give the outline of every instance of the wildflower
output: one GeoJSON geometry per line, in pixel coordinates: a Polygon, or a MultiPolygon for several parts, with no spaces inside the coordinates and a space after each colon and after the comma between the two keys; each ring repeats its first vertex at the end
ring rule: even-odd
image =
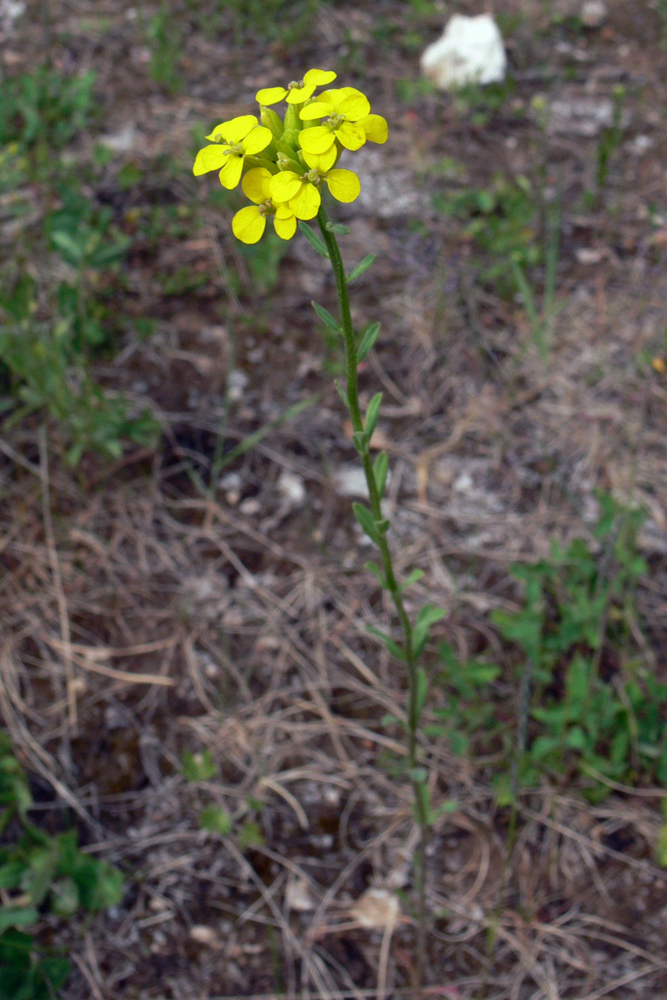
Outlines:
{"type": "Polygon", "coordinates": [[[273,136],[270,129],[258,124],[258,119],[252,115],[244,115],[219,124],[207,138],[216,144],[207,146],[198,152],[192,172],[197,176],[220,168],[220,182],[227,190],[236,187],[242,175],[245,158],[260,153],[271,143],[273,136]]]}
{"type": "Polygon", "coordinates": [[[232,219],[232,228],[235,236],[241,241],[247,244],[253,244],[259,241],[265,230],[267,216],[272,216],[275,230],[278,236],[285,240],[291,239],[296,231],[296,213],[290,205],[273,200],[271,189],[272,174],[265,168],[254,168],[243,176],[242,187],[245,194],[254,204],[238,211],[232,219]]]}
{"type": "Polygon", "coordinates": [[[334,169],[324,172],[317,169],[312,169],[302,177],[290,171],[281,172],[271,178],[270,187],[273,198],[277,200],[287,202],[298,218],[306,220],[315,217],[321,203],[321,197],[318,189],[322,183],[326,183],[332,196],[341,202],[348,203],[355,200],[360,192],[360,180],[354,172],[343,169],[334,169]]]}
{"type": "Polygon", "coordinates": [[[291,171],[282,171],[272,177],[270,183],[270,189],[272,197],[280,202],[288,204],[298,218],[305,220],[312,219],[317,215],[321,202],[321,196],[316,186],[308,180],[308,174],[302,177],[291,171]]]}
{"type": "Polygon", "coordinates": [[[311,97],[317,87],[325,85],[335,80],[337,75],[335,72],[316,69],[307,70],[302,81],[292,81],[287,88],[278,87],[266,88],[257,92],[256,99],[263,106],[273,105],[284,99],[290,104],[299,104],[311,97]]]}
{"type": "Polygon", "coordinates": [[[299,141],[304,152],[317,155],[325,155],[338,140],[342,146],[350,150],[359,149],[368,139],[381,142],[386,140],[386,121],[379,116],[370,114],[370,103],[364,94],[354,88],[347,87],[324,92],[314,101],[304,106],[299,115],[302,121],[307,122],[320,120],[320,125],[304,128],[299,134],[299,141]],[[367,121],[367,128],[363,125],[367,121]]]}

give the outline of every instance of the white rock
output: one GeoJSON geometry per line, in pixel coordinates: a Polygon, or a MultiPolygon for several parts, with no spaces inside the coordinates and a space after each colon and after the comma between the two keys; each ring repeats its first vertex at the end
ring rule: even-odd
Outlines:
{"type": "MultiPolygon", "coordinates": [[[[550,133],[562,133],[587,137],[593,137],[600,133],[603,128],[610,127],[613,123],[613,116],[614,110],[612,101],[607,99],[598,100],[587,98],[575,98],[571,100],[554,100],[550,106],[550,115],[547,128],[550,133]]],[[[624,112],[621,126],[626,126],[628,119],[628,115],[624,112]]]]}
{"type": "Polygon", "coordinates": [[[488,14],[471,17],[456,14],[452,16],[441,38],[426,49],[421,58],[421,67],[423,74],[434,82],[440,89],[447,90],[473,83],[486,84],[503,81],[505,75],[507,63],[502,37],[493,17],[488,14]]]}
{"type": "Polygon", "coordinates": [[[136,126],[130,123],[115,133],[109,133],[99,137],[99,142],[103,145],[115,152],[126,152],[131,150],[136,146],[137,133],[136,126]]]}
{"type": "Polygon", "coordinates": [[[190,928],[189,935],[191,939],[198,943],[211,946],[215,943],[216,939],[215,931],[211,927],[204,925],[194,925],[190,928]]]}
{"type": "Polygon", "coordinates": [[[278,480],[277,487],[278,491],[283,498],[291,504],[297,505],[303,502],[305,498],[305,488],[303,479],[285,470],[281,474],[278,480]]]}
{"type": "Polygon", "coordinates": [[[338,469],[334,475],[334,483],[336,491],[339,495],[349,497],[368,497],[368,490],[364,470],[356,466],[343,466],[338,469]]]}
{"type": "Polygon", "coordinates": [[[584,25],[589,28],[596,28],[602,25],[607,15],[607,7],[603,0],[585,0],[581,9],[581,20],[584,25]]]}

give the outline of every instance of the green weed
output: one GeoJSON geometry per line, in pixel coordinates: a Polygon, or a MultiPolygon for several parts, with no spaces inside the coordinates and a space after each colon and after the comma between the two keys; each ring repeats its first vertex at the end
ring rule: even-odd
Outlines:
{"type": "Polygon", "coordinates": [[[554,543],[550,559],[531,565],[515,565],[512,573],[524,584],[524,606],[515,613],[496,611],[492,618],[504,637],[520,646],[531,674],[533,693],[530,715],[538,727],[532,729],[518,777],[525,786],[535,783],[543,771],[560,781],[575,775],[584,780],[587,797],[598,800],[609,791],[604,779],[630,784],[648,780],[667,785],[667,684],[657,681],[639,660],[626,659],[635,616],[635,596],[638,580],[648,570],[637,550],[637,534],[643,519],[642,511],[623,509],[609,496],[599,495],[602,514],[594,530],[595,548],[579,538],[563,549],[554,543]]]}
{"type": "Polygon", "coordinates": [[[235,43],[239,45],[251,38],[260,37],[268,41],[279,42],[287,46],[297,43],[310,29],[314,16],[320,5],[320,0],[212,0],[204,8],[199,0],[186,0],[186,5],[196,18],[197,26],[210,38],[222,32],[231,32],[235,43]]]}
{"type": "Polygon", "coordinates": [[[80,132],[88,128],[97,115],[94,93],[95,74],[91,71],[80,77],[68,77],[57,71],[42,66],[31,73],[15,78],[4,79],[2,98],[0,102],[0,145],[17,142],[22,148],[40,146],[61,150],[80,132]]]}
{"type": "Polygon", "coordinates": [[[531,336],[543,360],[547,360],[551,322],[561,306],[556,299],[556,284],[560,250],[561,212],[560,197],[548,203],[538,192],[536,185],[523,175],[510,180],[498,174],[490,187],[483,189],[467,189],[452,196],[437,195],[435,199],[436,209],[463,222],[463,234],[472,240],[478,251],[479,278],[507,298],[520,295],[530,324],[531,336]],[[534,276],[538,269],[542,270],[542,293],[538,289],[538,283],[534,276]]]}
{"type": "Polygon", "coordinates": [[[152,80],[171,95],[178,93],[183,83],[179,70],[183,47],[184,31],[175,19],[168,4],[163,4],[150,21],[146,31],[148,45],[150,52],[149,71],[152,80]]]}
{"type": "Polygon", "coordinates": [[[124,440],[147,445],[155,441],[158,427],[154,419],[147,411],[137,413],[133,404],[122,395],[106,392],[94,382],[86,368],[85,357],[77,345],[76,323],[71,312],[58,318],[57,304],[51,302],[53,319],[41,322],[36,318],[39,309],[36,285],[30,275],[24,275],[14,285],[0,293],[0,411],[10,414],[4,419],[7,427],[25,419],[29,414],[44,410],[54,419],[67,446],[66,459],[72,465],[76,465],[86,450],[95,450],[115,459],[122,454],[124,440]]]}
{"type": "Polygon", "coordinates": [[[623,118],[623,110],[626,94],[625,86],[617,85],[613,91],[613,104],[612,121],[610,125],[603,128],[597,148],[596,157],[595,191],[586,193],[587,207],[594,207],[601,197],[607,183],[612,159],[621,143],[624,131],[622,122],[623,118]]]}
{"type": "Polygon", "coordinates": [[[52,1000],[69,977],[70,965],[66,958],[44,952],[28,930],[46,912],[65,919],[71,918],[81,910],[95,912],[119,903],[123,894],[123,876],[118,870],[82,852],[77,845],[77,834],[73,831],[50,837],[28,820],[32,799],[26,776],[15,757],[6,733],[0,730],[0,869],[0,887],[3,891],[0,909],[0,1000],[52,1000]]]}

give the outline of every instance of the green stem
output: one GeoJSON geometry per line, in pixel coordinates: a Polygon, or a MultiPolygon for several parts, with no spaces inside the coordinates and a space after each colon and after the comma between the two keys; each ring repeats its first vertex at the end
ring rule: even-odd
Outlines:
{"type": "MultiPolygon", "coordinates": [[[[417,745],[419,721],[417,659],[414,648],[412,626],[404,605],[400,587],[397,581],[385,526],[379,529],[376,543],[380,552],[386,586],[392,598],[403,633],[403,652],[408,674],[409,700],[407,717],[408,745],[408,760],[414,795],[416,817],[421,831],[421,841],[415,866],[419,895],[416,987],[421,986],[425,961],[425,855],[430,819],[420,791],[421,782],[413,776],[418,766],[417,745]]],[[[331,229],[327,213],[321,206],[317,219],[331,262],[335,278],[344,346],[346,387],[349,412],[355,434],[363,434],[364,422],[359,401],[357,345],[351,316],[347,278],[335,234],[331,229]]],[[[370,508],[374,521],[380,526],[384,522],[378,490],[368,445],[360,453],[367,484],[370,508]]]]}

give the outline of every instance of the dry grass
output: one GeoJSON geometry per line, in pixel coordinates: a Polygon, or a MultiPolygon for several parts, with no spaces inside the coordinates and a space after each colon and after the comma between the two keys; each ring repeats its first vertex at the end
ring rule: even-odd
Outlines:
{"type": "MultiPolygon", "coordinates": [[[[334,483],[334,472],[354,459],[337,398],[321,375],[324,355],[310,319],[300,319],[298,353],[290,353],[284,317],[276,316],[269,349],[248,388],[237,424],[261,420],[267,398],[280,409],[316,384],[327,394],[320,412],[276,432],[237,463],[238,486],[202,498],[182,471],[192,456],[184,437],[216,429],[205,406],[185,416],[177,385],[172,412],[161,397],[167,442],[157,455],[141,453],[111,471],[85,466],[77,480],[49,455],[45,435],[25,429],[0,442],[0,595],[0,711],[24,764],[33,772],[45,824],[76,820],[86,845],[129,873],[124,903],[76,936],[72,928],[58,931],[77,965],[66,999],[242,997],[325,1000],[412,996],[412,867],[416,842],[409,785],[391,773],[404,751],[399,729],[381,720],[405,713],[405,677],[365,632],[367,622],[386,627],[390,610],[362,567],[367,556],[334,483]],[[218,778],[194,786],[181,775],[182,753],[206,749],[217,762],[218,778]],[[199,812],[211,800],[233,816],[235,835],[222,838],[201,830],[199,812]],[[287,471],[306,485],[307,502],[291,505],[280,490],[280,475],[287,471]],[[238,835],[248,821],[260,824],[263,842],[244,846],[238,835]]],[[[667,318],[663,260],[645,235],[638,237],[632,269],[611,249],[594,269],[579,266],[566,245],[561,288],[566,304],[554,321],[550,362],[540,362],[519,308],[468,284],[470,264],[445,222],[429,216],[427,237],[411,235],[404,219],[351,221],[363,231],[354,253],[381,248],[383,301],[361,283],[357,320],[382,318],[385,340],[364,371],[364,389],[386,392],[380,442],[393,458],[389,499],[399,566],[426,572],[410,597],[448,609],[440,633],[461,655],[506,656],[488,621],[489,610],[518,606],[508,563],[547,555],[550,541],[582,534],[594,518],[596,488],[645,507],[650,515],[640,543],[652,569],[639,594],[646,657],[664,675],[667,529],[667,382],[640,358],[659,352],[667,318]]],[[[666,873],[653,860],[663,790],[618,787],[596,808],[549,784],[521,797],[517,840],[508,851],[508,816],[494,804],[489,778],[495,762],[455,758],[444,741],[423,739],[435,807],[453,800],[458,805],[439,819],[428,849],[429,965],[425,996],[469,1000],[634,1000],[667,995],[666,873]]],[[[164,320],[159,337],[132,350],[132,370],[161,371],[166,381],[196,376],[213,393],[225,377],[224,367],[180,319],[164,320]]],[[[386,152],[395,169],[419,169],[445,153],[433,105],[425,105],[434,132],[424,139],[401,105],[389,108],[413,146],[386,152]]],[[[162,106],[146,128],[148,145],[165,133],[176,146],[194,121],[215,117],[212,103],[180,100],[162,106]]],[[[332,291],[318,270],[306,275],[296,249],[284,265],[284,313],[302,315],[309,298],[332,291]]],[[[232,327],[244,309],[226,277],[230,263],[215,222],[191,251],[221,262],[232,327]]],[[[472,163],[487,141],[511,158],[502,135],[487,138],[450,119],[447,142],[472,163]]],[[[344,15],[328,22],[321,59],[340,49],[344,15]]],[[[393,102],[389,73],[378,69],[371,85],[393,102]]],[[[193,303],[190,327],[210,321],[208,306],[193,303]]],[[[114,115],[138,114],[131,94],[114,104],[114,115]]],[[[628,176],[616,180],[632,206],[638,197],[628,176]]],[[[628,230],[639,225],[625,203],[628,230]]]]}

